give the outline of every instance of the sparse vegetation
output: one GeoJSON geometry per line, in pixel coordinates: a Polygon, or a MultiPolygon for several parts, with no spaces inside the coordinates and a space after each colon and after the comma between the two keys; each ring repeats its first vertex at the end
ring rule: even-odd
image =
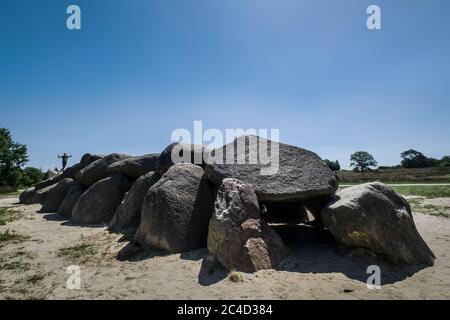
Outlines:
{"type": "Polygon", "coordinates": [[[17,220],[24,216],[23,215],[23,214],[14,208],[8,207],[0,207],[0,226],[2,225],[6,225],[6,224],[15,220],[17,220]]]}
{"type": "Polygon", "coordinates": [[[229,280],[236,283],[245,281],[242,273],[234,270],[233,270],[229,273],[228,278],[229,280]]]}
{"type": "Polygon", "coordinates": [[[13,231],[7,230],[5,231],[0,233],[0,247],[1,247],[10,243],[20,243],[29,239],[30,237],[19,234],[13,231]]]}
{"type": "Polygon", "coordinates": [[[425,204],[424,201],[426,199],[420,198],[416,198],[412,199],[409,199],[408,201],[410,205],[413,212],[418,212],[426,214],[428,214],[441,217],[450,218],[450,208],[448,207],[439,206],[430,204],[425,204]]]}
{"type": "Polygon", "coordinates": [[[35,284],[41,281],[45,278],[45,275],[41,274],[36,274],[32,275],[17,279],[15,282],[17,284],[25,283],[26,284],[35,284]]]}
{"type": "Polygon", "coordinates": [[[411,186],[396,186],[392,187],[396,192],[401,194],[405,196],[418,196],[428,198],[433,198],[450,197],[450,186],[428,185],[430,186],[421,185],[415,186],[411,186]]]}
{"type": "Polygon", "coordinates": [[[375,181],[379,181],[385,183],[393,183],[397,184],[402,183],[450,183],[450,167],[434,167],[432,168],[411,169],[401,168],[378,168],[380,169],[364,172],[358,172],[343,170],[337,172],[341,184],[349,184],[370,182],[375,181]]]}
{"type": "Polygon", "coordinates": [[[79,244],[74,246],[65,248],[59,249],[57,256],[60,257],[73,261],[82,260],[86,258],[87,257],[94,255],[96,252],[93,246],[89,244],[79,244]]]}
{"type": "Polygon", "coordinates": [[[0,270],[9,270],[22,271],[26,271],[30,269],[31,265],[28,263],[20,261],[12,261],[14,262],[9,262],[1,263],[0,266],[0,270]]]}

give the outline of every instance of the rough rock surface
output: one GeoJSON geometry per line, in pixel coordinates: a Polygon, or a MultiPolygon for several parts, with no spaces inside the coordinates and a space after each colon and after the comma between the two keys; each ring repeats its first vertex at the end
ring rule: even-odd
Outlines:
{"type": "Polygon", "coordinates": [[[114,174],[119,173],[133,180],[137,179],[141,176],[153,171],[155,171],[157,160],[160,154],[149,154],[144,156],[132,157],[110,164],[107,169],[108,173],[114,174]]]}
{"type": "Polygon", "coordinates": [[[207,237],[208,225],[213,210],[214,198],[207,178],[200,166],[187,163],[173,165],[149,190],[144,200],[140,225],[136,235],[136,240],[143,245],[167,250],[171,252],[182,252],[197,249],[205,246],[207,237]]]}
{"type": "Polygon", "coordinates": [[[433,265],[435,257],[416,229],[410,207],[406,200],[390,188],[382,183],[368,183],[344,189],[336,194],[322,211],[322,221],[338,242],[348,247],[361,247],[369,249],[376,253],[384,255],[394,262],[410,264],[420,264],[433,265]]]}
{"type": "Polygon", "coordinates": [[[32,188],[28,188],[21,193],[19,197],[19,203],[24,204],[32,204],[34,194],[36,193],[35,187],[30,187],[32,188]]]}
{"type": "Polygon", "coordinates": [[[107,168],[111,164],[130,157],[129,155],[114,153],[112,154],[108,155],[97,160],[91,163],[82,169],[76,174],[75,179],[78,182],[86,186],[90,186],[102,179],[108,176],[108,172],[107,168]]]}
{"type": "Polygon", "coordinates": [[[140,223],[143,202],[149,188],[159,180],[160,176],[154,172],[150,172],[138,178],[129,191],[125,196],[123,201],[117,209],[113,218],[111,221],[109,229],[115,232],[121,232],[136,231],[140,223]]]}
{"type": "Polygon", "coordinates": [[[176,163],[190,163],[198,165],[204,168],[203,156],[204,146],[199,145],[180,143],[172,143],[163,150],[159,156],[156,163],[156,171],[162,176],[174,163],[172,159],[172,152],[174,148],[177,148],[178,154],[180,158],[185,157],[187,161],[181,161],[176,163]]]}
{"type": "Polygon", "coordinates": [[[56,184],[56,186],[49,191],[43,202],[43,205],[40,211],[49,213],[50,212],[56,212],[66,196],[70,188],[75,184],[74,180],[69,178],[65,178],[56,184]]]}
{"type": "Polygon", "coordinates": [[[72,211],[75,204],[83,193],[85,192],[86,188],[84,187],[80,184],[76,182],[75,183],[69,190],[66,196],[60,206],[57,212],[59,215],[65,218],[70,220],[72,215],[72,211]]]}
{"type": "Polygon", "coordinates": [[[35,191],[31,200],[31,203],[35,204],[36,203],[43,204],[47,196],[51,190],[57,186],[57,183],[54,183],[54,184],[47,186],[46,187],[39,190],[35,191]]]}
{"type": "Polygon", "coordinates": [[[72,211],[71,221],[78,224],[90,224],[109,223],[115,212],[115,211],[120,204],[127,189],[128,181],[123,175],[115,175],[102,179],[94,184],[82,194],[76,203],[72,211]]]}
{"type": "Polygon", "coordinates": [[[219,190],[215,203],[214,213],[209,224],[208,241],[207,240],[208,249],[222,265],[230,270],[236,270],[246,272],[254,272],[259,270],[275,268],[287,256],[288,252],[278,234],[268,226],[266,222],[260,219],[260,210],[257,197],[252,187],[243,182],[236,179],[226,178],[219,190]]]}
{"type": "Polygon", "coordinates": [[[301,148],[268,140],[254,136],[241,136],[229,144],[213,151],[212,155],[222,160],[223,164],[214,163],[205,165],[205,170],[208,177],[218,188],[224,178],[236,178],[252,186],[255,190],[260,201],[301,201],[324,197],[333,194],[337,188],[337,181],[335,175],[315,153],[301,148]],[[258,160],[250,164],[250,159],[256,159],[252,155],[258,155],[258,148],[266,151],[265,144],[271,152],[261,152],[259,153],[272,155],[274,161],[269,164],[271,156],[268,157],[267,162],[258,160]],[[245,154],[245,164],[239,164],[237,160],[245,154]],[[245,152],[237,152],[239,145],[245,146],[245,152]],[[274,175],[260,170],[268,170],[272,167],[274,175]],[[278,145],[279,157],[275,157],[275,151],[278,145]],[[227,153],[230,154],[231,164],[227,160],[227,153]]]}

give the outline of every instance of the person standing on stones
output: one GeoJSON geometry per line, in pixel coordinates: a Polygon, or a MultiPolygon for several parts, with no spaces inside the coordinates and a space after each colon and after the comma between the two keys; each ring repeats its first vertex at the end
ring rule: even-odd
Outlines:
{"type": "Polygon", "coordinates": [[[62,170],[60,171],[64,172],[65,168],[67,165],[68,159],[73,156],[71,155],[66,155],[68,154],[64,152],[62,156],[58,155],[58,158],[61,159],[62,159],[62,170]]]}

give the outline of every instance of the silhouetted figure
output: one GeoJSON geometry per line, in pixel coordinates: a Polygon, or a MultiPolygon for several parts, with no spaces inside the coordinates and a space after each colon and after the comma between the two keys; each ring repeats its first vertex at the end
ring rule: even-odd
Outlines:
{"type": "Polygon", "coordinates": [[[58,155],[58,158],[62,159],[62,170],[60,171],[64,172],[65,168],[67,165],[68,159],[73,156],[71,155],[67,155],[65,152],[62,156],[58,155]]]}

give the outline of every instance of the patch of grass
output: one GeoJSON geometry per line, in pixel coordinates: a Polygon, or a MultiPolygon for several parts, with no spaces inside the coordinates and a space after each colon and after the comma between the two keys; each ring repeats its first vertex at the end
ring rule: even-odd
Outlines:
{"type": "Polygon", "coordinates": [[[420,196],[428,198],[433,198],[450,197],[450,186],[437,186],[431,185],[429,186],[398,186],[392,187],[396,192],[406,196],[420,196]]]}
{"type": "Polygon", "coordinates": [[[6,225],[6,224],[15,220],[17,220],[23,217],[23,213],[22,213],[14,208],[8,207],[0,207],[0,226],[2,225],[6,225]]]}
{"type": "Polygon", "coordinates": [[[41,281],[45,278],[45,275],[40,274],[36,274],[34,275],[33,275],[21,278],[16,280],[15,283],[17,284],[22,283],[31,284],[35,284],[41,281]]]}
{"type": "Polygon", "coordinates": [[[0,195],[4,195],[17,194],[19,193],[18,189],[14,187],[0,187],[0,195]]]}
{"type": "Polygon", "coordinates": [[[410,205],[413,212],[418,212],[435,216],[450,218],[450,209],[448,208],[443,207],[430,204],[425,204],[423,203],[424,199],[422,198],[418,198],[414,199],[409,199],[408,201],[410,205]]]}
{"type": "Polygon", "coordinates": [[[88,244],[79,244],[74,246],[65,248],[59,249],[57,256],[60,257],[70,260],[79,260],[95,254],[96,252],[95,248],[92,245],[88,244]]]}
{"type": "Polygon", "coordinates": [[[5,232],[0,233],[0,247],[10,243],[20,243],[29,239],[30,239],[30,237],[19,234],[13,231],[11,232],[10,230],[6,230],[5,232]]]}
{"type": "Polygon", "coordinates": [[[30,269],[31,265],[28,263],[23,262],[19,261],[15,261],[11,262],[8,262],[0,264],[0,270],[9,270],[22,271],[26,271],[30,269]]]}
{"type": "Polygon", "coordinates": [[[233,270],[229,273],[228,278],[229,280],[235,283],[242,282],[244,282],[244,278],[242,273],[234,270],[233,270]]]}

